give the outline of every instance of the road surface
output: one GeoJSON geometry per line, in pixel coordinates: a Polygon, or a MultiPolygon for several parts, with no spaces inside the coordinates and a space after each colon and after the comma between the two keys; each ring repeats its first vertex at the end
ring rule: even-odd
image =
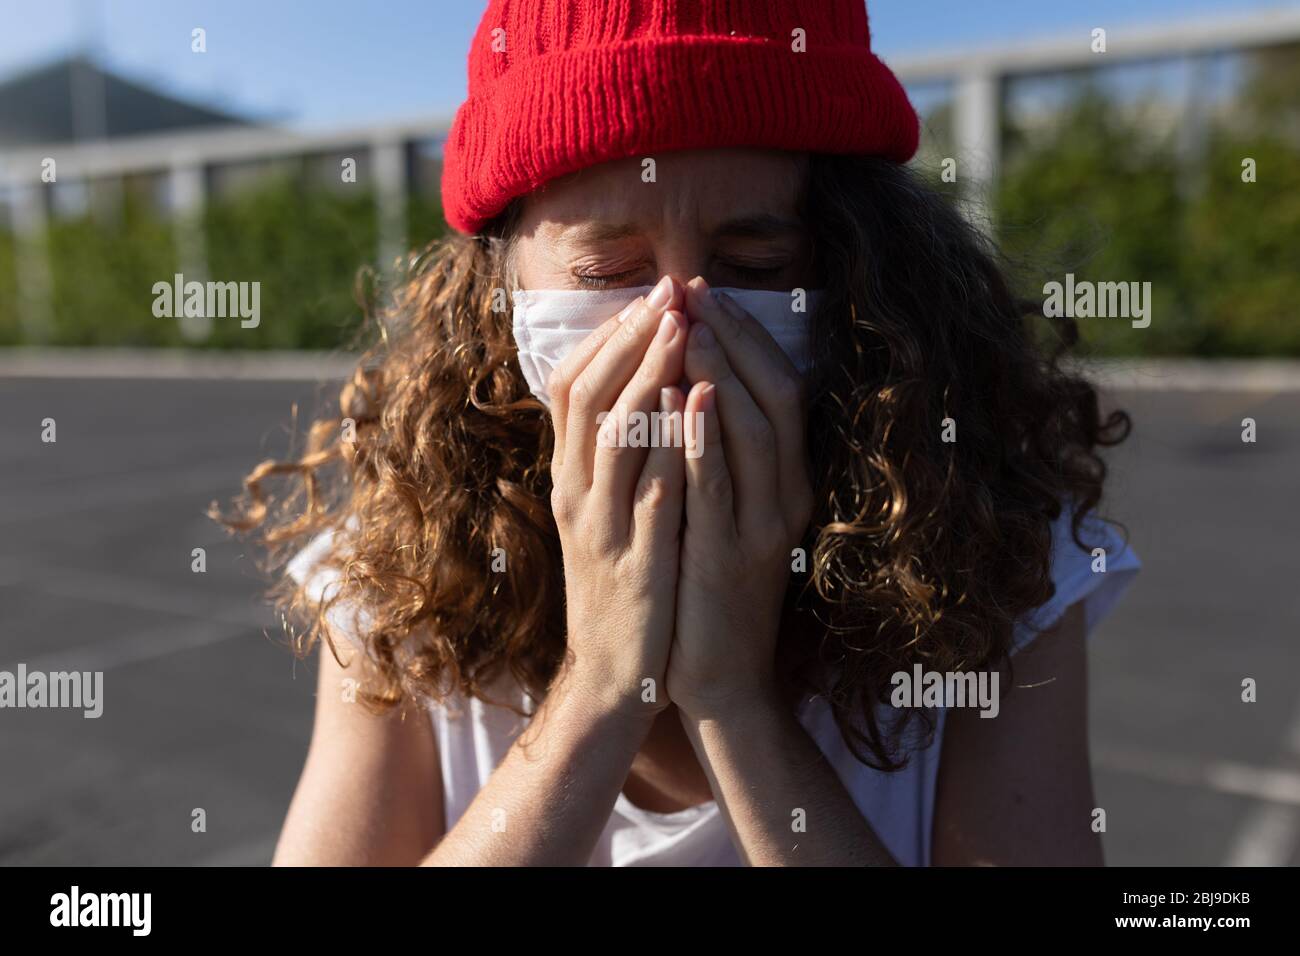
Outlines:
{"type": "MultiPolygon", "coordinates": [[[[330,392],[301,382],[4,378],[0,380],[0,670],[103,670],[104,716],[93,720],[67,710],[0,710],[0,864],[262,864],[268,861],[309,740],[314,668],[295,661],[280,643],[280,629],[258,597],[264,585],[249,555],[202,514],[209,501],[230,496],[251,464],[287,448],[290,406],[312,407],[330,392]],[[207,573],[191,571],[192,549],[206,548],[207,573]],[[56,443],[39,440],[46,418],[55,419],[56,443]],[[192,824],[199,809],[207,825],[200,833],[192,824]]],[[[1134,439],[1114,454],[1109,514],[1123,520],[1146,567],[1122,604],[1094,636],[1091,649],[1092,742],[1099,805],[1107,811],[1106,852],[1111,864],[1300,863],[1300,592],[1296,546],[1300,535],[1300,391],[1209,392],[1164,390],[1109,395],[1136,416],[1134,439]],[[1257,681],[1258,702],[1240,700],[1244,678],[1257,681]],[[1257,421],[1258,441],[1240,440],[1245,417],[1257,421]]]]}

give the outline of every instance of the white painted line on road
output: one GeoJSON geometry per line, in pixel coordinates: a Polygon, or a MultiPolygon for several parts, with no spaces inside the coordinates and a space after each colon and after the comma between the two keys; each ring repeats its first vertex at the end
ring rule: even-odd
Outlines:
{"type": "MultiPolygon", "coordinates": [[[[1251,809],[1235,836],[1225,864],[1239,866],[1284,866],[1289,863],[1300,840],[1300,808],[1274,804],[1265,804],[1251,809]]],[[[1300,756],[1300,709],[1298,709],[1288,730],[1285,741],[1286,756],[1293,759],[1300,756]]]]}
{"type": "Polygon", "coordinates": [[[1300,808],[1300,772],[1268,768],[1258,768],[1227,762],[1211,762],[1204,767],[1207,785],[1212,789],[1300,808]]]}
{"type": "MultiPolygon", "coordinates": [[[[1300,836],[1300,772],[1284,769],[1255,767],[1228,761],[1210,760],[1198,761],[1178,756],[1103,746],[1094,748],[1094,764],[1099,768],[1161,782],[1207,790],[1260,801],[1248,810],[1229,846],[1224,866],[1283,866],[1291,860],[1300,836]]],[[[1300,725],[1291,728],[1291,744],[1300,743],[1300,725]]]]}
{"type": "Polygon", "coordinates": [[[237,600],[233,609],[213,609],[213,603],[221,601],[219,596],[180,593],[174,584],[68,568],[54,568],[0,557],[0,585],[24,587],[47,595],[173,615],[202,623],[213,622],[245,628],[263,628],[271,625],[270,613],[257,613],[237,600]]]}
{"type": "Polygon", "coordinates": [[[1224,862],[1225,866],[1279,867],[1288,865],[1300,833],[1300,809],[1273,804],[1264,804],[1251,808],[1240,828],[1224,862]]]}
{"type": "Polygon", "coordinates": [[[1257,799],[1291,807],[1300,807],[1300,772],[1256,767],[1225,761],[1208,760],[1199,761],[1179,756],[1098,746],[1094,751],[1094,765],[1105,770],[1120,772],[1153,780],[1257,799]]]}
{"type": "MultiPolygon", "coordinates": [[[[219,622],[197,623],[186,622],[170,625],[120,639],[77,647],[23,662],[28,672],[53,672],[72,671],[107,672],[122,666],[153,660],[250,634],[250,628],[219,622]]],[[[12,671],[16,663],[6,668],[12,671]]]]}

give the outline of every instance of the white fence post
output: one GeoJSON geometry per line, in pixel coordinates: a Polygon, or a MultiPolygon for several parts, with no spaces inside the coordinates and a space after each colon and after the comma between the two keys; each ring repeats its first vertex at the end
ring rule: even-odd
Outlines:
{"type": "Polygon", "coordinates": [[[987,232],[993,227],[992,194],[1001,159],[1001,79],[993,70],[983,69],[963,74],[957,79],[953,121],[958,183],[970,217],[987,232]]]}
{"type": "MultiPolygon", "coordinates": [[[[168,184],[173,234],[178,266],[186,281],[205,282],[209,278],[203,217],[206,201],[206,183],[204,167],[198,159],[187,157],[175,158],[170,167],[168,184]]],[[[183,337],[188,341],[201,342],[210,335],[213,325],[213,316],[184,316],[176,316],[183,337]]]]}
{"type": "Polygon", "coordinates": [[[45,187],[38,179],[13,187],[13,210],[16,282],[19,316],[25,342],[43,344],[50,340],[53,321],[53,282],[45,187]]]}
{"type": "Polygon", "coordinates": [[[399,140],[377,140],[370,144],[377,210],[379,243],[377,251],[381,268],[387,270],[404,254],[406,242],[406,209],[407,187],[406,152],[404,142],[399,140]]]}

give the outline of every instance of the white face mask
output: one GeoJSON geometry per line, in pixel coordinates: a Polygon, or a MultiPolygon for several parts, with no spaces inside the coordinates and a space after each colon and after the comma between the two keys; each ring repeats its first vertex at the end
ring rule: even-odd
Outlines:
{"type": "MultiPolygon", "coordinates": [[[[587,336],[639,296],[649,294],[653,286],[608,290],[518,290],[514,292],[513,330],[521,368],[532,393],[549,407],[546,383],[552,370],[587,336]]],[[[713,291],[726,293],[769,332],[802,375],[809,369],[810,320],[822,295],[818,290],[809,291],[803,303],[805,311],[793,312],[795,300],[791,293],[731,288],[721,288],[713,291]]]]}

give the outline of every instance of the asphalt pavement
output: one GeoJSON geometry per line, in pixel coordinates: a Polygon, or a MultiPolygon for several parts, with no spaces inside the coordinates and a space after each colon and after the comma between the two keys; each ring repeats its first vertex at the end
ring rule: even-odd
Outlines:
{"type": "MultiPolygon", "coordinates": [[[[203,515],[209,501],[228,498],[252,464],[288,449],[291,406],[299,402],[304,413],[331,393],[301,381],[0,378],[0,669],[104,671],[104,715],[92,720],[73,710],[0,709],[0,864],[263,864],[269,860],[309,739],[314,671],[285,650],[251,554],[203,515]],[[206,572],[192,571],[194,548],[206,549],[206,572]],[[41,441],[44,420],[53,418],[56,442],[41,441]]],[[[1125,523],[1145,570],[1091,643],[1091,730],[1098,804],[1107,811],[1106,854],[1111,865],[1295,864],[1300,861],[1300,512],[1300,391],[1180,391],[1170,388],[1108,394],[1136,418],[1135,436],[1112,454],[1113,478],[1106,513],[1125,523]],[[1256,420],[1257,441],[1242,442],[1242,418],[1256,420]],[[1256,681],[1257,701],[1242,702],[1242,680],[1256,681]]]]}

